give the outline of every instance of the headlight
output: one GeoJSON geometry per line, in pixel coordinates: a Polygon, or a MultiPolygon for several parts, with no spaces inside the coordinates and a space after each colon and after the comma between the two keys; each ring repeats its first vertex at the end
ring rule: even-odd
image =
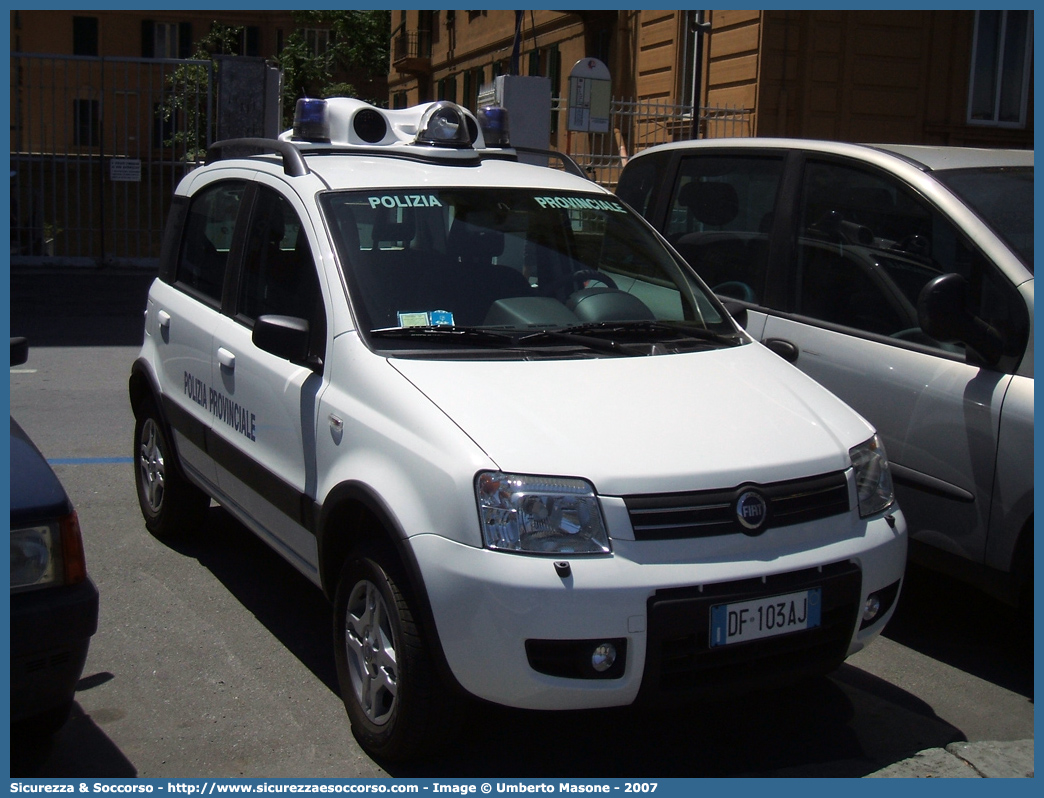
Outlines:
{"type": "Polygon", "coordinates": [[[489,549],[534,554],[603,554],[611,551],[599,504],[591,485],[583,480],[566,478],[525,476],[498,472],[483,472],[477,476],[475,486],[484,543],[489,549]]]}
{"type": "Polygon", "coordinates": [[[872,439],[849,450],[855,475],[860,517],[866,517],[880,513],[889,507],[894,501],[893,485],[887,458],[883,444],[877,434],[872,439]]]}
{"type": "Polygon", "coordinates": [[[59,537],[57,525],[12,530],[10,535],[11,591],[33,587],[41,587],[58,582],[61,575],[59,537]]]}

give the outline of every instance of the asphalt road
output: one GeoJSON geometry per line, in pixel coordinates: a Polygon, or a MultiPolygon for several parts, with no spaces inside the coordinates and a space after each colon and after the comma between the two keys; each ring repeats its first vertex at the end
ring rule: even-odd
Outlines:
{"type": "Polygon", "coordinates": [[[71,719],[49,745],[12,741],[10,772],[14,777],[269,777],[484,776],[547,777],[862,776],[923,750],[961,741],[1028,739],[1033,737],[1032,651],[1010,611],[957,583],[920,571],[910,572],[897,614],[882,640],[849,660],[835,675],[784,691],[654,714],[626,709],[594,712],[532,713],[475,705],[462,707],[462,730],[438,760],[406,768],[385,767],[366,756],[352,737],[338,694],[331,644],[331,610],[320,592],[215,505],[200,538],[175,548],[158,542],[146,532],[137,507],[130,458],[133,421],[126,397],[126,378],[138,344],[146,278],[104,273],[12,277],[12,333],[30,337],[30,362],[11,373],[11,411],[51,460],[80,512],[90,572],[101,592],[101,615],[71,719]]]}

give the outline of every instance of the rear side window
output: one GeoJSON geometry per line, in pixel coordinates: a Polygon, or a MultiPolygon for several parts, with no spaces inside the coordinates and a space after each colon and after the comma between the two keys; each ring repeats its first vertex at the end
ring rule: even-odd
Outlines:
{"type": "Polygon", "coordinates": [[[768,258],[768,237],[773,219],[783,167],[783,158],[709,154],[688,157],[682,161],[676,183],[673,188],[664,232],[666,237],[717,294],[760,304],[764,295],[768,258]]]}
{"type": "Polygon", "coordinates": [[[245,187],[243,182],[219,183],[208,187],[194,196],[190,203],[184,228],[175,275],[175,282],[204,298],[220,304],[225,273],[237,217],[245,187]]]}

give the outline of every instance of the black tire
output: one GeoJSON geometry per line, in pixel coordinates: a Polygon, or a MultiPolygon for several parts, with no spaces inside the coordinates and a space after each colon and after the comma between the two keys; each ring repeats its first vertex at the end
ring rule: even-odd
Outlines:
{"type": "Polygon", "coordinates": [[[186,479],[177,462],[166,428],[151,399],[146,399],[137,410],[134,437],[134,458],[135,480],[139,505],[148,530],[159,539],[168,540],[190,537],[202,526],[209,503],[209,496],[186,479]]]}
{"type": "Polygon", "coordinates": [[[434,670],[429,652],[403,589],[405,582],[393,556],[371,554],[350,558],[344,565],[335,595],[334,634],[336,664],[342,698],[357,741],[373,756],[390,762],[420,759],[437,749],[436,739],[446,740],[448,696],[434,670]]]}

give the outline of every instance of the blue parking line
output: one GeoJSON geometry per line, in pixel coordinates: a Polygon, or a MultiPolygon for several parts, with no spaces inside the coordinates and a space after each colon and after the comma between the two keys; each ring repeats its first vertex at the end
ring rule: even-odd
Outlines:
{"type": "Polygon", "coordinates": [[[51,465],[82,465],[105,464],[129,464],[133,462],[133,457],[88,457],[86,458],[53,458],[46,461],[51,465]]]}

